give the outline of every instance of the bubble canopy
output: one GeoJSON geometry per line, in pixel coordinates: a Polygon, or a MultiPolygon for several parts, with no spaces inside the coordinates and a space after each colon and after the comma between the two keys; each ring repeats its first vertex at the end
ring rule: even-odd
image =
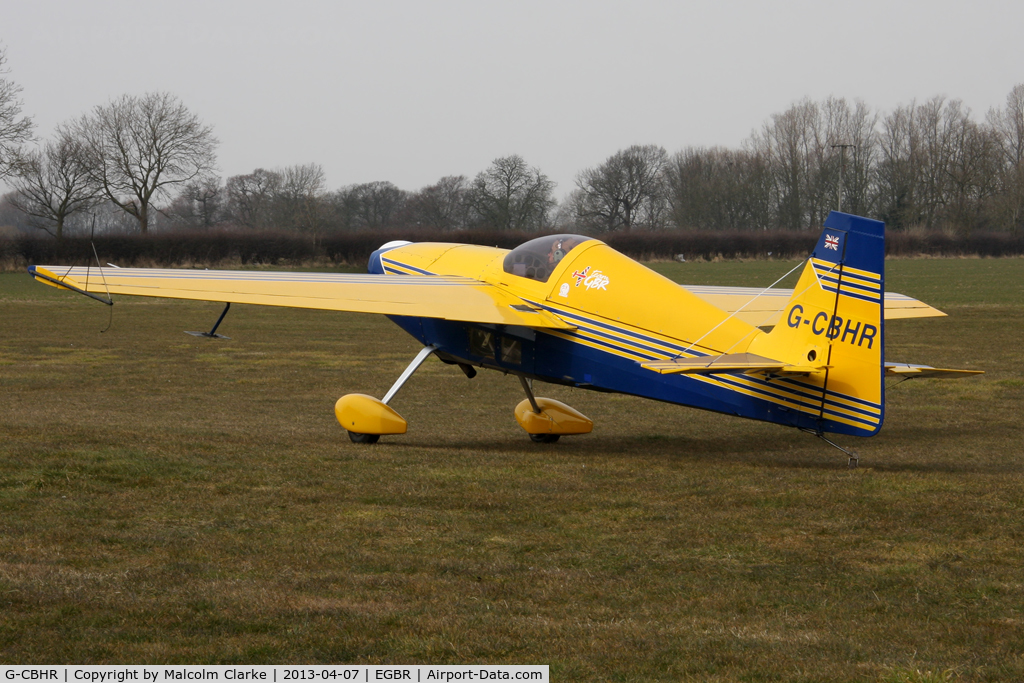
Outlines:
{"type": "Polygon", "coordinates": [[[546,282],[557,265],[571,250],[592,238],[574,234],[560,234],[537,238],[524,243],[512,250],[504,259],[503,268],[506,273],[542,282],[546,282]]]}

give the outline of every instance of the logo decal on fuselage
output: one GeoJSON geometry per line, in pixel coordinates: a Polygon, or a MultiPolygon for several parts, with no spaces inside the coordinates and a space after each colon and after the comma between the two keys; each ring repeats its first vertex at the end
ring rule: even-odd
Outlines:
{"type": "Polygon", "coordinates": [[[589,265],[581,271],[574,272],[572,276],[576,278],[576,286],[579,287],[581,282],[587,290],[596,289],[607,291],[607,286],[610,282],[610,278],[602,273],[599,269],[591,272],[589,265]]]}
{"type": "Polygon", "coordinates": [[[583,280],[583,284],[588,290],[593,289],[598,289],[607,291],[606,287],[610,283],[610,279],[599,270],[595,270],[583,280]]]}

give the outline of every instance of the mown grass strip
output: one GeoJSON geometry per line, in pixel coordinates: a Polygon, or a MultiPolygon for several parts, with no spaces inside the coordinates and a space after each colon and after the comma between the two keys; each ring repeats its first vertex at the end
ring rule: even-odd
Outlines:
{"type": "MultiPolygon", "coordinates": [[[[864,467],[849,472],[842,456],[791,430],[626,397],[544,387],[543,393],[571,404],[595,420],[595,433],[545,446],[529,443],[511,417],[522,391],[514,379],[487,372],[471,380],[431,359],[393,402],[410,421],[410,432],[368,448],[349,443],[331,415],[334,399],[350,391],[382,395],[418,346],[382,317],[238,307],[223,324],[230,341],[187,338],[220,313],[217,304],[119,300],[109,332],[107,311],[96,304],[32,283],[23,275],[0,276],[0,659],[15,663],[188,662],[549,662],[557,680],[944,680],[1024,679],[1022,555],[1024,484],[1019,414],[1024,413],[1024,304],[997,295],[1019,285],[1019,262],[1008,260],[889,262],[889,277],[905,292],[945,308],[950,318],[900,321],[886,326],[890,359],[984,369],[987,375],[962,381],[915,380],[891,387],[882,435],[855,443],[864,467]],[[979,283],[981,267],[990,269],[993,283],[979,283]],[[941,264],[941,277],[916,264],[941,264]]],[[[781,263],[706,264],[705,280],[718,285],[713,267],[754,270],[764,283],[781,263]]]]}

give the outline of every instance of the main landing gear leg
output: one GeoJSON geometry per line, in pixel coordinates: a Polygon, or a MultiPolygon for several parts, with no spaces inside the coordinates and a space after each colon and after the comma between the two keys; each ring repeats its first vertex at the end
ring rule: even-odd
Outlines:
{"type": "Polygon", "coordinates": [[[822,433],[806,429],[801,430],[812,434],[831,446],[842,452],[848,456],[848,468],[853,469],[859,467],[859,454],[855,451],[851,449],[847,449],[839,445],[828,438],[822,433]]]}
{"type": "Polygon", "coordinates": [[[337,401],[335,410],[338,421],[347,431],[352,442],[359,443],[376,443],[382,434],[404,434],[407,430],[407,422],[395,411],[388,404],[422,363],[438,348],[434,345],[428,345],[422,349],[396,381],[382,400],[362,394],[351,394],[344,396],[337,401]]]}
{"type": "Polygon", "coordinates": [[[382,400],[385,405],[389,403],[406,382],[424,361],[437,349],[437,345],[428,345],[421,350],[393,385],[382,400]]]}
{"type": "Polygon", "coordinates": [[[518,376],[527,397],[516,406],[515,415],[517,422],[530,436],[531,440],[537,443],[553,443],[559,440],[561,435],[590,433],[593,425],[591,420],[572,408],[556,400],[534,396],[532,382],[523,376],[518,376]]]}
{"type": "MultiPolygon", "coordinates": [[[[519,379],[526,394],[531,407],[534,414],[539,415],[543,412],[539,406],[535,396],[532,390],[532,382],[520,374],[519,379]]],[[[530,433],[531,440],[536,443],[556,443],[559,439],[561,434],[544,433],[540,434],[530,433]]]]}
{"type": "Polygon", "coordinates": [[[534,412],[538,414],[542,412],[537,402],[532,390],[532,382],[525,377],[520,375],[519,379],[534,412]]]}

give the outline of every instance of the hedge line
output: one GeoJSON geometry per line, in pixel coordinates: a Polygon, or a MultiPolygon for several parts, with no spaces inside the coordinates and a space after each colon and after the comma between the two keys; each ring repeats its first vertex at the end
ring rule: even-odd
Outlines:
{"type": "MultiPolygon", "coordinates": [[[[464,243],[511,248],[538,235],[534,234],[482,231],[450,233],[420,231],[340,233],[314,240],[307,236],[281,233],[216,232],[160,234],[145,236],[101,236],[94,238],[67,238],[59,243],[49,238],[26,236],[0,239],[0,261],[7,267],[21,267],[31,264],[78,265],[94,262],[93,243],[103,265],[108,262],[123,266],[205,266],[239,264],[296,265],[304,263],[365,264],[370,254],[385,242],[397,239],[464,243]]],[[[807,232],[662,232],[606,235],[603,239],[614,248],[637,259],[672,259],[681,254],[688,260],[723,258],[802,258],[813,248],[818,235],[807,232]]],[[[980,233],[960,236],[941,233],[891,233],[886,237],[888,256],[1014,256],[1024,254],[1024,234],[980,233]]]]}

